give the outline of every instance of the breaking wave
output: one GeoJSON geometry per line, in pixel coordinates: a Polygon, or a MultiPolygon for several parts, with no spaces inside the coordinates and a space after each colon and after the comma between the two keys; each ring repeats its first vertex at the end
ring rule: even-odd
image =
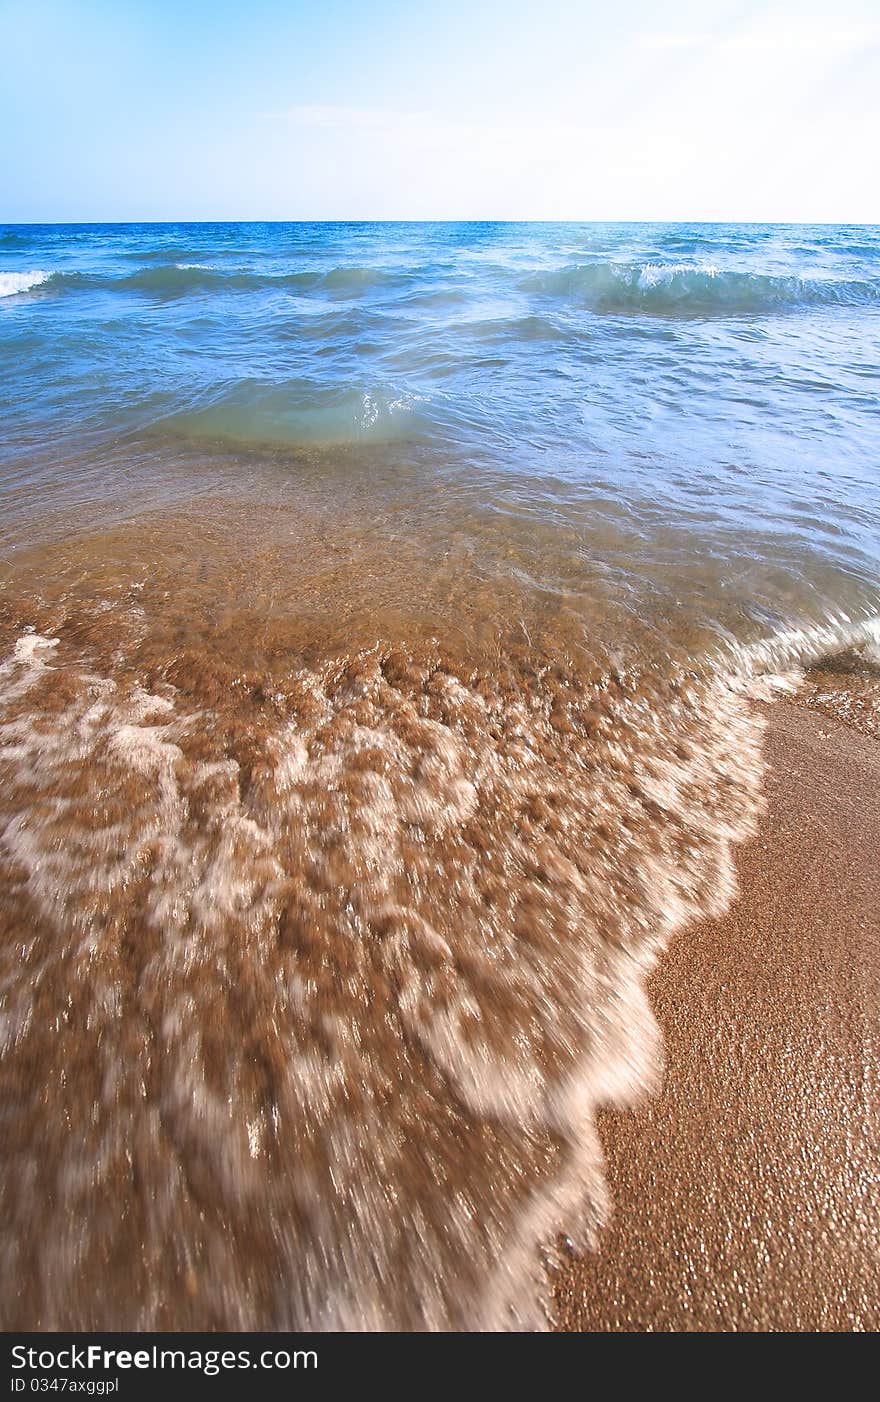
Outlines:
{"type": "Polygon", "coordinates": [[[160,298],[173,298],[191,294],[213,292],[250,292],[263,289],[303,293],[323,293],[332,298],[358,297],[368,290],[393,282],[393,275],[374,269],[346,266],[320,271],[312,270],[284,273],[254,272],[246,270],[229,270],[197,262],[172,262],[147,266],[124,276],[68,271],[0,274],[0,296],[30,290],[39,285],[45,286],[58,293],[95,289],[148,294],[160,298]]]}
{"type": "Polygon", "coordinates": [[[17,296],[45,285],[52,280],[52,273],[40,270],[32,270],[21,272],[0,272],[0,298],[17,296]]]}
{"type": "Polygon", "coordinates": [[[559,269],[532,274],[523,281],[522,290],[554,298],[562,298],[600,313],[625,314],[720,316],[752,315],[796,310],[816,306],[880,306],[880,282],[854,279],[813,279],[720,269],[712,265],[647,263],[572,264],[559,269]]]}

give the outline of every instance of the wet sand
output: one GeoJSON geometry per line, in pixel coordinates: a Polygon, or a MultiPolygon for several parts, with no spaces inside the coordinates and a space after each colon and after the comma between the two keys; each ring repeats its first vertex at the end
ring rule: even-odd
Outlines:
{"type": "Polygon", "coordinates": [[[727,916],[682,931],[652,978],[651,997],[666,1038],[667,1068],[663,1093],[634,1112],[604,1112],[599,1123],[615,1210],[598,1252],[573,1262],[556,1279],[557,1328],[568,1330],[872,1330],[880,1326],[880,1212],[878,1202],[878,1010],[880,1006],[880,947],[877,906],[880,841],[880,745],[836,720],[781,701],[772,708],[768,742],[768,807],[758,836],[736,854],[742,893],[727,916]]]}

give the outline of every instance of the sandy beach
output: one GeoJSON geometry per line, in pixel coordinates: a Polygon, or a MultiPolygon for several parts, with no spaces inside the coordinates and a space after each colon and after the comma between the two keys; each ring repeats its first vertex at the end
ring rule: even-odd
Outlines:
{"type": "Polygon", "coordinates": [[[827,716],[782,701],[772,708],[768,739],[768,807],[758,836],[737,853],[741,896],[727,916],[681,932],[652,979],[651,997],[667,1042],[667,1067],[663,1093],[633,1113],[605,1112],[600,1123],[615,1211],[598,1253],[574,1262],[556,1280],[557,1327],[564,1330],[640,1331],[701,1330],[874,1330],[880,1321],[880,1214],[878,1210],[878,992],[877,854],[880,849],[880,752],[876,741],[827,716]]]}

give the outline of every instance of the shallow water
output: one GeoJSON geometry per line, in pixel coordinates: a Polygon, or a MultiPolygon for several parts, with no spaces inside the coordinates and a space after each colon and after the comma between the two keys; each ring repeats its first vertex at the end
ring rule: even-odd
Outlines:
{"type": "Polygon", "coordinates": [[[540,1324],[546,1253],[593,1240],[607,1206],[592,1116],[601,1102],[628,1103],[655,1085],[663,1060],[641,984],[672,929],[732,899],[732,846],[751,831],[761,804],[761,722],[748,698],[813,662],[807,701],[869,729],[877,719],[879,230],[751,226],[196,226],[0,228],[0,476],[4,505],[0,587],[0,918],[2,932],[3,1236],[6,1325],[460,1327],[540,1324]]]}

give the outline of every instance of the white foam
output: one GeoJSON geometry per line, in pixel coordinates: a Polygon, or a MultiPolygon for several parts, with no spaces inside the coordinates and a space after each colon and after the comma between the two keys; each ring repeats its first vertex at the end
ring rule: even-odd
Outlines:
{"type": "Polygon", "coordinates": [[[21,272],[0,272],[0,298],[15,296],[28,292],[42,285],[52,277],[52,273],[44,270],[32,270],[21,272]]]}
{"type": "Polygon", "coordinates": [[[733,654],[736,669],[746,677],[759,678],[774,674],[780,678],[788,674],[795,675],[803,668],[823,659],[851,649],[860,650],[870,661],[880,660],[880,616],[872,615],[856,620],[841,612],[823,622],[779,629],[767,638],[750,644],[732,644],[729,650],[733,654]]]}
{"type": "MultiPolygon", "coordinates": [[[[560,1232],[581,1246],[593,1239],[607,1208],[594,1116],[602,1103],[626,1104],[656,1086],[661,1062],[658,1033],[644,994],[644,976],[673,928],[732,897],[731,844],[751,832],[758,806],[760,723],[728,684],[634,696],[623,687],[604,698],[607,735],[555,729],[551,703],[581,706],[581,686],[557,693],[483,692],[441,668],[413,666],[422,681],[389,682],[380,649],[289,678],[297,703],[261,728],[245,712],[197,713],[176,694],[153,695],[112,669],[96,676],[52,638],[22,635],[0,673],[0,850],[45,931],[41,954],[12,967],[4,1013],[6,1054],[39,1032],[39,999],[75,1000],[102,1065],[102,1099],[87,1106],[99,1136],[90,1160],[40,1141],[33,1151],[59,1157],[62,1186],[41,1236],[42,1270],[61,1317],[70,1319],[79,1247],[70,1234],[95,1221],[83,1205],[134,1155],[150,1186],[147,1252],[202,1238],[201,1195],[216,1205],[225,1229],[202,1243],[201,1309],[246,1329],[268,1321],[242,1260],[249,1211],[269,1212],[278,1254],[272,1327],[538,1327],[544,1320],[542,1258],[560,1232]],[[136,1028],[148,1027],[149,1075],[138,1060],[136,1028]],[[229,751],[230,719],[248,743],[229,751]],[[119,1053],[116,1026],[134,1039],[119,1053]]],[[[143,1327],[158,1318],[159,1296],[137,1316],[143,1327]]]]}
{"type": "Polygon", "coordinates": [[[670,283],[676,276],[687,274],[700,274],[713,279],[718,276],[719,270],[715,265],[686,263],[662,264],[649,262],[641,266],[638,281],[638,285],[643,288],[652,288],[670,283]]]}

